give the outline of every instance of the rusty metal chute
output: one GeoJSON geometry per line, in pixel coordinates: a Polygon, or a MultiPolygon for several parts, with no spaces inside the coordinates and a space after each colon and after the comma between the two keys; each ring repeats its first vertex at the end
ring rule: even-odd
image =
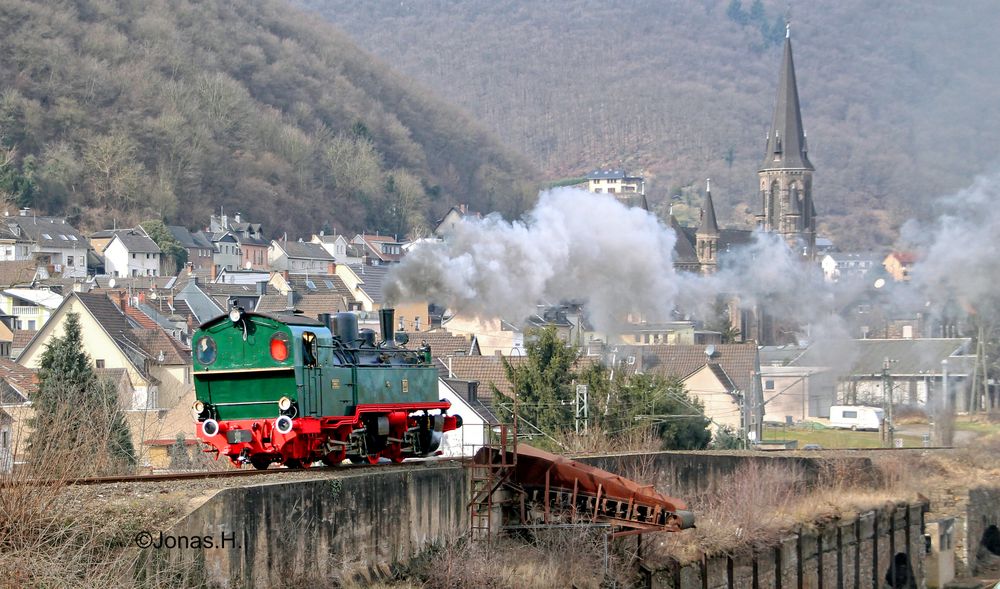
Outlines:
{"type": "Polygon", "coordinates": [[[473,461],[480,465],[511,465],[504,482],[509,487],[521,492],[521,523],[529,519],[524,503],[542,506],[544,523],[548,524],[561,518],[576,521],[605,522],[625,531],[619,531],[616,535],[657,531],[677,531],[694,526],[694,517],[683,501],[659,493],[651,486],[644,486],[620,476],[589,465],[528,446],[520,443],[514,451],[488,447],[481,448],[473,461]]]}

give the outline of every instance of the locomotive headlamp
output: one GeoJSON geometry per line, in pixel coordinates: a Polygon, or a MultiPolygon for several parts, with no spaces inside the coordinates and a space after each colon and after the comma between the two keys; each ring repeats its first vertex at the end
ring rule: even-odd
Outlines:
{"type": "Polygon", "coordinates": [[[238,323],[242,318],[242,314],[241,310],[237,307],[233,307],[230,311],[228,315],[230,320],[234,323],[238,323]]]}
{"type": "Polygon", "coordinates": [[[208,419],[202,423],[202,428],[203,434],[207,437],[212,437],[218,434],[220,429],[218,422],[213,419],[208,419]]]}
{"type": "Polygon", "coordinates": [[[204,411],[205,407],[204,401],[198,400],[196,401],[195,401],[193,405],[193,409],[196,414],[200,414],[204,411]]]}
{"type": "Polygon", "coordinates": [[[286,396],[282,396],[278,402],[278,406],[281,411],[286,411],[291,408],[292,400],[286,396]]]}
{"type": "Polygon", "coordinates": [[[281,434],[285,435],[291,432],[293,428],[293,424],[292,419],[284,415],[277,418],[274,423],[274,427],[277,432],[281,434]]]}

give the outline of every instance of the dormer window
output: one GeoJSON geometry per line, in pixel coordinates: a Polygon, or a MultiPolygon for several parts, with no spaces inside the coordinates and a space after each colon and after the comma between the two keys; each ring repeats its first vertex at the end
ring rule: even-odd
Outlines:
{"type": "Polygon", "coordinates": [[[67,236],[62,234],[59,235],[59,236],[61,240],[67,241],[69,240],[67,236]]]}
{"type": "Polygon", "coordinates": [[[51,240],[52,238],[49,234],[45,233],[42,233],[42,237],[45,239],[51,240]]]}

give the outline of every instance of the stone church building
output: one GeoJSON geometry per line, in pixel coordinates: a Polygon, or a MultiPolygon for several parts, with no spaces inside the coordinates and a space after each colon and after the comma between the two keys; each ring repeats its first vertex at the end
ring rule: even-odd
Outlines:
{"type": "MultiPolygon", "coordinates": [[[[719,229],[710,186],[706,186],[699,227],[682,227],[671,217],[671,223],[678,236],[675,255],[677,269],[713,273],[725,260],[726,253],[752,242],[754,230],[779,234],[793,251],[806,263],[814,263],[816,256],[816,213],[812,190],[812,176],[815,169],[809,159],[806,135],[802,122],[790,37],[787,30],[772,124],[768,132],[764,159],[758,171],[759,195],[755,229],[719,229]]],[[[743,309],[734,299],[729,306],[731,322],[745,340],[754,340],[763,345],[787,343],[796,326],[781,325],[779,320],[769,316],[760,309],[743,309]]]]}

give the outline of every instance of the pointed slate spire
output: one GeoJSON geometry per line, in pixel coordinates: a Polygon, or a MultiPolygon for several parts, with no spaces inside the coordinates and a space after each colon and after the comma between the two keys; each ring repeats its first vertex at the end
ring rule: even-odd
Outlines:
{"type": "Polygon", "coordinates": [[[701,222],[696,234],[699,235],[711,235],[715,236],[719,235],[719,229],[717,223],[714,207],[710,190],[710,178],[706,182],[706,192],[703,205],[701,222]]]}
{"type": "Polygon", "coordinates": [[[805,135],[802,123],[790,38],[790,30],[786,24],[786,37],[773,122],[769,132],[765,158],[760,170],[775,169],[814,169],[807,156],[805,135]]]}

